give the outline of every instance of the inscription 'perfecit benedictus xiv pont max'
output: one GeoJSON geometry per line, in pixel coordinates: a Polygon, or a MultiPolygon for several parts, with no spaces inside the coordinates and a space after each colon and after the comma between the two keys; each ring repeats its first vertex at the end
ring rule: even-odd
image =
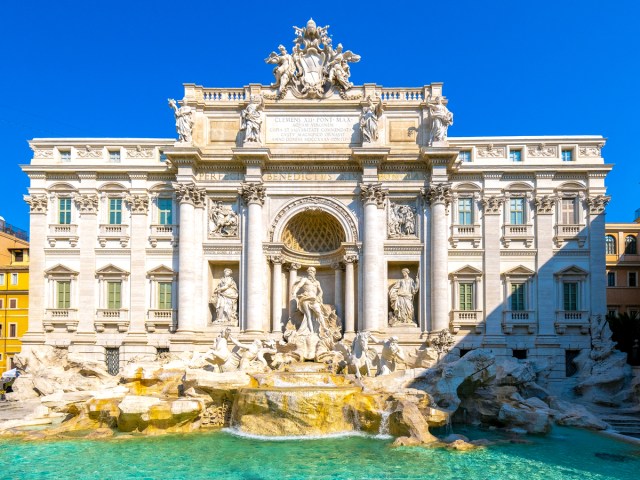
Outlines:
{"type": "MultiPolygon", "coordinates": [[[[605,178],[610,169],[602,157],[602,136],[452,137],[453,117],[439,81],[419,87],[386,87],[371,83],[353,85],[350,74],[361,57],[346,49],[311,19],[303,28],[294,27],[292,47],[265,45],[266,65],[257,57],[256,68],[273,68],[274,84],[224,88],[184,84],[184,97],[167,107],[167,122],[176,121],[177,139],[32,139],[33,159],[21,168],[30,176],[31,258],[29,329],[23,348],[54,344],[82,357],[118,365],[134,357],[162,352],[203,352],[232,338],[242,345],[242,358],[227,359],[234,368],[278,354],[282,362],[302,359],[336,363],[350,354],[339,349],[359,335],[360,347],[407,353],[406,362],[417,348],[432,340],[459,350],[490,348],[497,357],[511,357],[514,351],[526,351],[529,358],[561,359],[552,365],[549,382],[560,389],[565,379],[565,350],[590,349],[592,324],[606,313],[604,239],[605,178]],[[87,209],[81,198],[93,198],[92,208],[87,209]]],[[[356,52],[366,38],[353,38],[356,52]]],[[[383,66],[388,58],[366,58],[383,66]]],[[[491,92],[491,102],[499,102],[499,92],[491,92]]]]}

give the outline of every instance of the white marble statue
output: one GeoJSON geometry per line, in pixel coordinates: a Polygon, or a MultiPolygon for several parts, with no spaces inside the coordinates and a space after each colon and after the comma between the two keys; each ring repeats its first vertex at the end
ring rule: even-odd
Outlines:
{"type": "Polygon", "coordinates": [[[235,371],[237,370],[262,369],[269,366],[264,356],[266,354],[276,355],[277,351],[275,341],[271,339],[262,341],[258,339],[247,345],[241,343],[231,335],[231,328],[225,328],[214,341],[212,348],[207,351],[204,356],[205,361],[213,365],[222,372],[235,371]],[[236,347],[230,349],[229,341],[236,347]]]}
{"type": "Polygon", "coordinates": [[[329,44],[326,49],[328,51],[327,62],[325,68],[325,73],[328,80],[331,84],[335,85],[344,90],[350,89],[353,85],[349,80],[350,74],[350,68],[348,64],[350,62],[354,63],[360,61],[360,56],[350,51],[343,52],[343,48],[342,44],[339,44],[334,51],[329,44]]]}
{"type": "Polygon", "coordinates": [[[177,132],[179,137],[179,142],[191,143],[192,139],[192,131],[194,123],[193,114],[193,110],[191,107],[187,106],[178,107],[174,99],[167,99],[170,106],[174,111],[177,132]]]}
{"type": "Polygon", "coordinates": [[[298,330],[298,334],[316,333],[318,334],[328,329],[327,327],[322,309],[323,299],[323,292],[320,283],[315,276],[316,270],[313,266],[307,269],[307,277],[300,277],[293,285],[291,291],[291,297],[296,298],[298,311],[302,312],[304,317],[298,330]]]}
{"type": "Polygon", "coordinates": [[[453,115],[442,102],[442,97],[437,97],[434,103],[429,103],[428,107],[429,111],[429,115],[428,144],[432,146],[434,142],[439,142],[446,141],[448,128],[449,126],[453,125],[453,115]]]}
{"type": "Polygon", "coordinates": [[[278,47],[280,54],[272,52],[265,62],[271,64],[277,64],[273,71],[275,78],[275,82],[271,85],[277,88],[279,94],[284,93],[289,84],[293,82],[296,69],[292,55],[288,53],[286,49],[282,44],[278,47]]]}
{"type": "Polygon", "coordinates": [[[210,235],[214,237],[236,237],[238,232],[238,216],[230,207],[226,207],[219,201],[217,202],[213,202],[209,213],[209,217],[211,224],[210,235]]]}
{"type": "Polygon", "coordinates": [[[376,105],[370,97],[368,97],[368,105],[364,106],[360,118],[360,124],[362,135],[362,144],[375,142],[379,138],[378,123],[382,113],[382,103],[379,98],[376,105]]]}
{"type": "Polygon", "coordinates": [[[251,102],[242,112],[242,119],[241,130],[245,131],[244,143],[260,143],[260,136],[262,121],[262,115],[261,111],[263,107],[262,101],[258,103],[251,102]]]}
{"type": "Polygon", "coordinates": [[[416,213],[414,207],[407,205],[399,205],[392,202],[389,207],[388,230],[388,234],[390,238],[404,237],[411,236],[415,236],[416,228],[416,213]]]}
{"type": "Polygon", "coordinates": [[[222,372],[225,372],[237,370],[239,362],[237,356],[234,356],[227,342],[231,339],[231,328],[227,328],[219,334],[214,341],[212,348],[205,353],[204,358],[207,362],[213,365],[222,372]]]}
{"type": "Polygon", "coordinates": [[[402,324],[414,324],[414,304],[413,300],[415,295],[419,289],[419,278],[417,273],[415,280],[409,277],[410,271],[407,267],[402,270],[403,278],[394,283],[389,290],[389,303],[392,311],[390,312],[389,319],[390,326],[402,324]]]}
{"type": "Polygon", "coordinates": [[[369,331],[363,331],[357,333],[351,345],[351,352],[347,359],[347,367],[349,373],[355,373],[356,378],[361,378],[362,374],[366,376],[371,376],[371,372],[373,365],[373,360],[377,358],[377,353],[371,348],[369,348],[369,342],[380,343],[369,331]]]}
{"type": "Polygon", "coordinates": [[[396,369],[399,363],[405,363],[406,359],[405,352],[399,344],[399,339],[395,336],[391,336],[388,340],[384,341],[378,367],[377,376],[386,375],[390,374],[396,371],[396,369]]]}
{"type": "Polygon", "coordinates": [[[237,286],[232,276],[232,270],[227,267],[224,271],[224,275],[220,280],[211,297],[210,304],[214,306],[216,315],[214,323],[228,323],[237,324],[238,318],[237,314],[238,306],[238,301],[239,295],[237,286]]]}

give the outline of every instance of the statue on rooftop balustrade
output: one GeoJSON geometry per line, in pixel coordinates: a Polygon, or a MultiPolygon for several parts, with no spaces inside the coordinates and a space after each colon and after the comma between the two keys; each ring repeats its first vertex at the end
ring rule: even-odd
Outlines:
{"type": "Polygon", "coordinates": [[[435,103],[429,103],[428,106],[429,113],[428,122],[428,145],[432,145],[436,142],[441,142],[446,141],[447,137],[448,127],[453,125],[453,115],[442,102],[442,97],[438,96],[435,100],[435,103]]]}
{"type": "Polygon", "coordinates": [[[193,110],[191,107],[187,106],[178,107],[174,99],[167,99],[170,106],[174,111],[177,132],[179,137],[178,141],[188,143],[192,142],[192,131],[194,123],[193,116],[193,110]]]}

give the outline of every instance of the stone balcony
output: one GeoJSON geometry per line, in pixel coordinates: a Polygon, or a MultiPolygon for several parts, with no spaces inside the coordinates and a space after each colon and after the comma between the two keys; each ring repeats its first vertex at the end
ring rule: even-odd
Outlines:
{"type": "Polygon", "coordinates": [[[77,309],[73,308],[51,308],[45,310],[45,317],[43,321],[43,325],[46,332],[64,331],[73,332],[77,331],[78,321],[77,309]]]}
{"type": "Polygon", "coordinates": [[[557,311],[556,314],[555,328],[557,334],[564,334],[568,328],[579,328],[581,334],[588,334],[590,326],[589,311],[557,311]]]}
{"type": "Polygon", "coordinates": [[[482,333],[484,328],[483,317],[483,312],[480,310],[466,310],[462,311],[458,310],[454,310],[452,313],[452,317],[450,326],[453,334],[458,333],[461,328],[467,328],[475,331],[475,333],[482,333]]]}
{"type": "Polygon", "coordinates": [[[54,247],[58,241],[68,241],[72,248],[76,247],[78,242],[78,227],[74,224],[49,224],[49,232],[47,239],[50,247],[54,247]]]}
{"type": "Polygon", "coordinates": [[[579,247],[583,247],[586,241],[587,237],[584,224],[557,224],[555,227],[555,232],[554,241],[559,249],[563,244],[565,242],[573,240],[577,241],[579,247]]]}
{"type": "Polygon", "coordinates": [[[98,309],[96,312],[95,328],[97,332],[101,333],[107,330],[114,330],[121,333],[128,331],[129,321],[129,313],[128,309],[120,309],[98,309]]]}
{"type": "Polygon", "coordinates": [[[112,240],[119,241],[122,247],[126,247],[128,245],[129,239],[128,225],[120,224],[101,224],[99,227],[99,231],[98,240],[102,248],[106,246],[107,241],[112,240]]]}
{"type": "Polygon", "coordinates": [[[534,235],[533,224],[505,224],[503,227],[503,231],[502,242],[505,247],[509,247],[510,241],[524,241],[527,248],[532,246],[534,239],[534,235]]]}
{"type": "Polygon", "coordinates": [[[518,328],[526,329],[527,333],[531,334],[535,333],[536,326],[537,322],[536,313],[535,311],[504,311],[503,314],[502,329],[505,334],[512,334],[515,327],[518,328]]]}
{"type": "Polygon", "coordinates": [[[170,225],[152,224],[150,229],[149,242],[151,246],[155,248],[159,241],[168,241],[173,246],[177,246],[178,242],[178,233],[179,227],[176,225],[170,225]]]}
{"type": "Polygon", "coordinates": [[[450,242],[453,248],[456,248],[460,241],[471,241],[475,248],[479,247],[482,237],[481,226],[477,224],[469,225],[463,225],[455,224],[451,226],[451,233],[450,242]]]}
{"type": "Polygon", "coordinates": [[[149,333],[153,333],[157,331],[165,331],[172,332],[176,330],[177,326],[177,310],[161,309],[150,309],[147,314],[148,318],[145,324],[146,328],[149,333]]]}

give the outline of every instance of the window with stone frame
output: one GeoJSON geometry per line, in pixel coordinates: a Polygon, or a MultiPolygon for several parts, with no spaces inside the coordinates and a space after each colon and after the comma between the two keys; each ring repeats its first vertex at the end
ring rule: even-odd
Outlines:
{"type": "MultiPolygon", "coordinates": [[[[127,296],[128,281],[129,273],[113,264],[110,264],[96,271],[96,275],[99,283],[99,289],[101,293],[100,310],[125,310],[129,307],[125,303],[127,296]]],[[[142,294],[142,292],[136,292],[136,294],[142,294]]]]}
{"type": "Polygon", "coordinates": [[[121,308],[122,294],[122,281],[106,281],[107,299],[106,308],[110,310],[118,310],[121,308]]]}
{"type": "Polygon", "coordinates": [[[605,239],[606,253],[608,255],[614,255],[617,253],[616,244],[616,240],[614,236],[612,235],[606,235],[605,239]]]}
{"type": "Polygon", "coordinates": [[[563,282],[563,310],[568,311],[578,311],[579,299],[578,297],[579,293],[579,286],[578,282],[572,281],[563,282]]]}
{"type": "Polygon", "coordinates": [[[610,287],[615,287],[616,285],[616,272],[610,271],[608,272],[607,273],[607,286],[610,287]]]}
{"type": "Polygon", "coordinates": [[[578,212],[576,206],[577,201],[577,197],[563,197],[561,200],[561,224],[566,225],[573,225],[579,223],[577,214],[578,212]]]}
{"type": "Polygon", "coordinates": [[[5,273],[0,273],[0,286],[4,286],[5,282],[5,273]]]}
{"type": "Polygon", "coordinates": [[[473,198],[469,197],[458,198],[458,221],[459,225],[471,225],[474,223],[473,206],[473,198]]]}
{"type": "Polygon", "coordinates": [[[48,283],[47,306],[47,310],[68,309],[72,309],[76,307],[77,300],[74,299],[74,294],[77,283],[78,272],[76,272],[63,265],[59,264],[46,270],[45,273],[48,283]]]}
{"type": "Polygon", "coordinates": [[[458,285],[458,291],[459,295],[458,302],[458,309],[462,311],[468,311],[475,310],[474,296],[475,284],[472,282],[463,282],[458,285]]]}
{"type": "Polygon", "coordinates": [[[16,298],[10,298],[8,301],[8,308],[11,309],[17,309],[18,307],[18,299],[16,298]]]}
{"type": "Polygon", "coordinates": [[[587,288],[587,283],[588,272],[578,266],[574,265],[554,274],[556,279],[558,288],[558,310],[566,312],[581,312],[585,311],[584,305],[588,297],[587,288]]]}
{"type": "Polygon", "coordinates": [[[158,219],[158,225],[173,225],[173,199],[170,197],[160,197],[157,199],[158,219]]]}
{"type": "Polygon", "coordinates": [[[11,338],[16,338],[18,335],[18,327],[17,323],[9,323],[8,332],[8,337],[11,338]]]}
{"type": "Polygon", "coordinates": [[[511,225],[521,225],[525,224],[525,198],[521,197],[516,198],[509,198],[509,220],[511,225]]]}
{"type": "Polygon", "coordinates": [[[111,225],[122,225],[122,198],[118,198],[110,197],[108,200],[108,223],[111,225]]]}
{"type": "Polygon", "coordinates": [[[510,149],[509,154],[509,159],[513,162],[517,163],[522,162],[522,149],[510,149]]]}
{"type": "Polygon", "coordinates": [[[157,308],[161,310],[168,310],[172,309],[173,301],[172,294],[173,286],[173,282],[167,281],[163,281],[157,283],[158,289],[158,303],[157,308]]]}
{"type": "Polygon", "coordinates": [[[637,238],[633,235],[627,235],[625,239],[625,254],[630,254],[634,255],[637,254],[637,238]]]}
{"type": "Polygon", "coordinates": [[[69,197],[59,197],[58,200],[58,224],[64,225],[68,225],[72,223],[72,199],[69,197]]]}
{"type": "Polygon", "coordinates": [[[511,311],[526,311],[526,283],[511,283],[510,303],[511,311]]]}
{"type": "Polygon", "coordinates": [[[11,285],[18,285],[19,279],[19,274],[17,273],[11,273],[11,285]]]}
{"type": "Polygon", "coordinates": [[[67,309],[71,307],[71,280],[60,280],[56,282],[56,303],[57,308],[62,309],[67,309]]]}
{"type": "Polygon", "coordinates": [[[569,162],[573,161],[574,155],[573,149],[567,148],[563,148],[561,151],[561,158],[563,162],[569,162]]]}
{"type": "Polygon", "coordinates": [[[471,162],[471,151],[469,150],[461,150],[459,153],[458,157],[460,161],[460,162],[465,163],[471,162]]]}

